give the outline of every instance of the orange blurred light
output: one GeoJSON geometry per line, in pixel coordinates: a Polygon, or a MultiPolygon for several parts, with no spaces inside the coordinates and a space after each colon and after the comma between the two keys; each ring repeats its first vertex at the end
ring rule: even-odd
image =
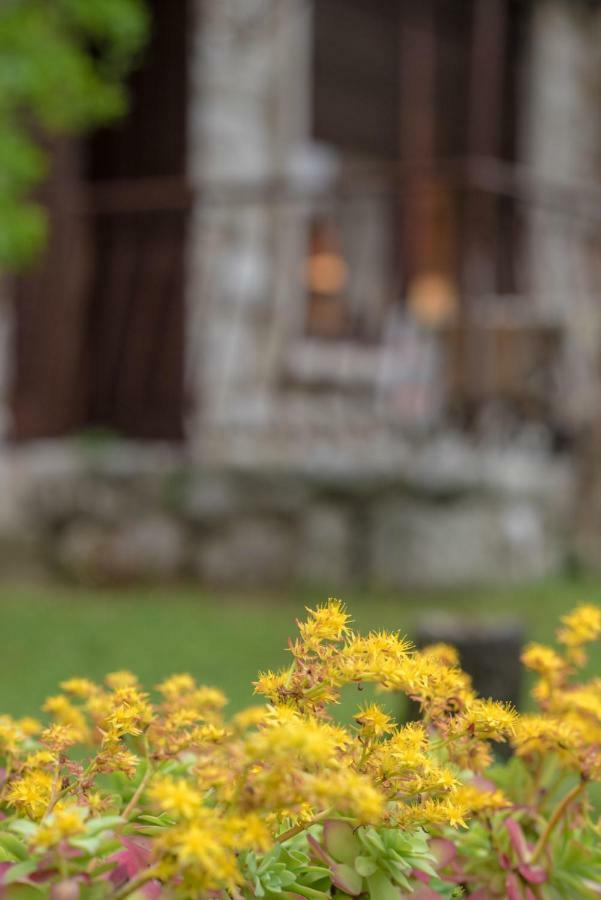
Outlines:
{"type": "Polygon", "coordinates": [[[407,293],[407,304],[410,312],[417,321],[428,327],[435,328],[445,324],[453,318],[457,310],[458,305],[456,288],[452,280],[445,276],[435,273],[426,273],[415,277],[410,284],[407,293]]]}
{"type": "Polygon", "coordinates": [[[348,278],[348,266],[340,255],[333,252],[319,251],[309,256],[306,263],[306,274],[307,286],[312,293],[329,296],[338,294],[345,288],[348,278]]]}

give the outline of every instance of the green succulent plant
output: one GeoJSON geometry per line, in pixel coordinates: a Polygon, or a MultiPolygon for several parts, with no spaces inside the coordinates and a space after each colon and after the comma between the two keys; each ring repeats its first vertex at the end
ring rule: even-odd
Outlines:
{"type": "Polygon", "coordinates": [[[285,845],[279,844],[260,858],[253,852],[246,853],[243,862],[244,872],[248,883],[253,889],[247,896],[277,900],[283,897],[289,900],[299,896],[314,900],[329,897],[330,875],[328,868],[324,865],[311,859],[308,850],[306,836],[303,834],[287,841],[285,845]]]}
{"type": "Polygon", "coordinates": [[[391,828],[366,826],[354,829],[344,820],[330,820],[324,824],[322,839],[319,843],[314,836],[309,836],[308,840],[315,855],[328,867],[332,883],[341,893],[354,897],[366,893],[374,900],[399,900],[402,891],[416,897],[416,887],[415,872],[428,880],[432,879],[441,884],[445,893],[440,893],[438,887],[436,896],[452,896],[454,888],[439,881],[435,867],[438,858],[425,832],[420,829],[409,831],[391,828]]]}

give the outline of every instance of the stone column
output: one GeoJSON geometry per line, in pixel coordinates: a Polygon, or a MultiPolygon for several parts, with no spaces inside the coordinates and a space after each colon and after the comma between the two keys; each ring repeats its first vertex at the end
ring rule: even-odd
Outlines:
{"type": "Polygon", "coordinates": [[[190,238],[187,324],[188,346],[188,383],[194,406],[187,427],[192,456],[207,461],[227,455],[232,449],[232,428],[248,434],[266,427],[281,344],[282,319],[291,300],[281,273],[295,271],[288,258],[298,256],[294,237],[286,232],[286,212],[271,189],[285,179],[296,150],[307,139],[310,50],[310,4],[303,0],[198,0],[198,28],[193,49],[190,145],[190,176],[197,195],[190,238]]]}
{"type": "Polygon", "coordinates": [[[599,391],[599,358],[601,343],[601,318],[599,264],[601,253],[599,224],[586,216],[586,195],[591,185],[598,185],[601,172],[601,128],[599,114],[601,99],[601,10],[590,5],[562,0],[542,0],[534,5],[528,76],[526,114],[522,127],[523,140],[522,157],[542,183],[581,186],[581,196],[568,194],[565,202],[548,203],[542,190],[541,202],[528,210],[528,248],[525,264],[536,306],[540,312],[563,326],[566,340],[562,391],[564,412],[571,426],[580,426],[595,413],[599,391]]]}

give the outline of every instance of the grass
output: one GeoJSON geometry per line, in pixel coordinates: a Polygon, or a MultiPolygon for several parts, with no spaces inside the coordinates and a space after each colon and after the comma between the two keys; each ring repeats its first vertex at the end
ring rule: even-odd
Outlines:
{"type": "MultiPolygon", "coordinates": [[[[294,633],[294,618],[302,615],[304,606],[326,598],[319,592],[299,592],[283,598],[210,593],[193,587],[115,591],[75,588],[21,587],[0,589],[0,711],[20,715],[34,713],[47,694],[56,690],[59,681],[74,674],[100,679],[106,672],[121,668],[133,669],[150,687],[171,672],[190,671],[203,682],[221,687],[230,698],[232,710],[253,701],[251,683],[258,670],[285,664],[287,636],[294,633]]],[[[435,592],[407,594],[346,592],[345,599],[360,629],[384,627],[411,633],[419,617],[427,611],[444,610],[471,616],[515,615],[524,621],[528,638],[549,640],[561,612],[584,600],[601,603],[601,580],[580,579],[543,582],[518,588],[504,588],[464,592],[435,592]]],[[[601,648],[591,658],[591,665],[601,672],[601,648]]]]}

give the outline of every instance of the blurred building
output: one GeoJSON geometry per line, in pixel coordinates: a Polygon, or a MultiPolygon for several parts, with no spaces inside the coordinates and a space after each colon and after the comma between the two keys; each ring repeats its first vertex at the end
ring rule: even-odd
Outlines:
{"type": "Polygon", "coordinates": [[[18,282],[3,322],[6,534],[21,532],[57,564],[86,575],[193,574],[212,581],[431,583],[542,575],[564,566],[580,526],[595,536],[595,467],[583,477],[574,450],[598,420],[601,323],[601,5],[580,0],[151,0],[155,34],[133,82],[128,119],[80,144],[56,145],[53,171],[44,192],[54,226],[48,252],[36,271],[18,282]]]}

